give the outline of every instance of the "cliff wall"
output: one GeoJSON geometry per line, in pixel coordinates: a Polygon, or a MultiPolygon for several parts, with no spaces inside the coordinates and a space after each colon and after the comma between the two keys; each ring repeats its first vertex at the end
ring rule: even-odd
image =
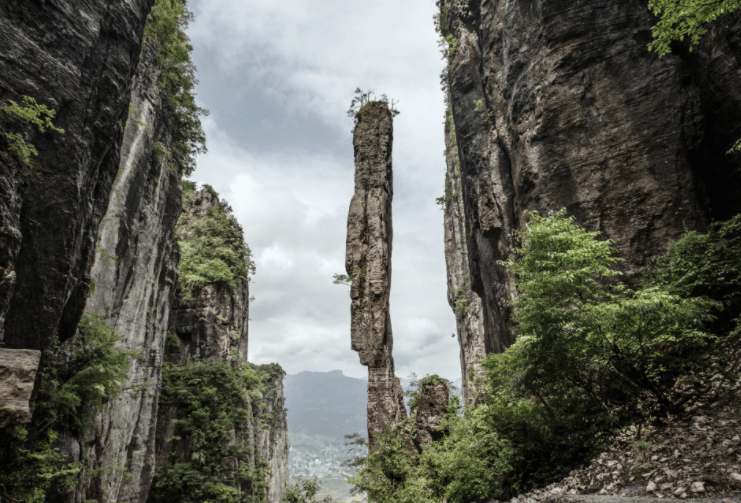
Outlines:
{"type": "Polygon", "coordinates": [[[392,218],[393,176],[392,167],[393,115],[387,104],[381,101],[370,101],[358,111],[353,136],[355,159],[355,192],[351,201],[348,217],[345,267],[351,282],[351,348],[359,353],[360,363],[368,367],[368,428],[370,449],[375,448],[374,433],[396,426],[406,415],[401,384],[395,373],[393,354],[393,339],[389,309],[391,281],[391,260],[393,233],[392,218]]]}
{"type": "MultiPolygon", "coordinates": [[[[225,281],[213,282],[201,277],[202,283],[187,284],[188,273],[198,269],[194,255],[201,244],[195,236],[210,235],[210,230],[224,224],[224,218],[229,218],[231,211],[210,187],[197,191],[187,183],[184,198],[184,211],[178,226],[178,244],[190,262],[183,266],[184,271],[170,317],[166,346],[167,369],[163,383],[164,395],[157,422],[155,484],[159,483],[162,489],[153,488],[148,502],[164,501],[174,494],[167,491],[169,481],[174,480],[178,490],[189,492],[187,481],[180,481],[173,473],[185,464],[194,462],[205,448],[200,442],[225,408],[237,409],[238,419],[227,426],[230,440],[224,442],[215,454],[215,479],[226,487],[255,496],[255,501],[280,502],[288,476],[288,452],[289,448],[283,392],[283,371],[277,364],[256,366],[247,362],[249,303],[249,282],[247,276],[235,278],[231,284],[225,281]],[[209,416],[209,424],[195,425],[189,430],[178,427],[177,421],[192,414],[176,383],[187,383],[188,394],[204,402],[214,398],[198,395],[210,386],[224,390],[234,383],[239,389],[239,397],[223,396],[225,400],[235,398],[231,406],[220,398],[197,412],[209,416]],[[202,376],[197,381],[189,381],[192,372],[202,376]]],[[[235,238],[242,240],[241,226],[235,238]]],[[[203,462],[202,472],[208,472],[207,463],[203,462]]]]}
{"type": "Polygon", "coordinates": [[[168,104],[158,83],[161,67],[157,62],[157,45],[150,42],[142,55],[132,86],[130,115],[125,127],[120,166],[96,244],[97,253],[90,275],[94,288],[86,306],[86,312],[102,314],[123,338],[118,345],[142,351],[142,359],[132,361],[127,386],[150,385],[142,391],[125,393],[96,416],[94,431],[89,432],[84,443],[89,465],[75,491],[74,501],[81,502],[92,499],[103,501],[104,494],[113,501],[138,503],[146,500],[154,469],[154,442],[165,339],[179,268],[179,251],[174,245],[175,226],[181,210],[180,168],[173,162],[168,163],[154,155],[153,145],[158,142],[169,148],[172,141],[172,126],[168,104]],[[100,470],[124,462],[124,470],[100,470]]]}
{"type": "MultiPolygon", "coordinates": [[[[673,54],[660,59],[647,50],[653,18],[644,0],[548,1],[457,0],[441,2],[441,33],[451,41],[449,63],[444,80],[450,92],[450,108],[459,158],[467,260],[472,289],[482,300],[485,352],[500,352],[514,341],[507,301],[517,296],[511,277],[496,262],[508,258],[514,242],[513,232],[524,228],[529,210],[557,210],[563,207],[590,231],[598,230],[617,245],[628,280],[633,282],[650,259],[662,252],[687,229],[704,229],[711,219],[723,219],[741,211],[741,157],[724,155],[741,133],[741,92],[736,84],[741,76],[741,17],[739,13],[716,22],[699,47],[692,52],[678,44],[673,54]]],[[[460,223],[446,217],[446,237],[460,223]]],[[[454,269],[453,279],[466,269],[454,269]]]]}
{"type": "Polygon", "coordinates": [[[471,288],[472,284],[467,251],[467,231],[461,185],[461,173],[453,119],[449,114],[446,118],[445,137],[446,147],[445,151],[446,163],[445,192],[443,196],[438,202],[444,211],[444,223],[445,257],[447,273],[447,293],[448,301],[456,316],[457,337],[459,341],[462,384],[462,395],[464,403],[470,402],[475,394],[477,373],[482,370],[479,363],[486,355],[483,315],[484,311],[481,299],[471,288]]]}
{"type": "MultiPolygon", "coordinates": [[[[7,0],[0,6],[0,104],[7,107],[10,99],[21,104],[23,96],[29,96],[57,112],[54,122],[64,133],[49,131],[42,134],[23,121],[5,118],[4,127],[22,135],[38,151],[30,167],[23,166],[4,146],[0,150],[0,340],[4,348],[46,351],[57,334],[63,341],[74,334],[85,305],[99,227],[120,162],[120,147],[124,132],[121,123],[126,122],[131,94],[131,82],[138,62],[145,20],[154,0],[141,0],[30,2],[23,0],[7,0]]],[[[48,354],[41,358],[42,368],[48,359],[48,354]]]]}

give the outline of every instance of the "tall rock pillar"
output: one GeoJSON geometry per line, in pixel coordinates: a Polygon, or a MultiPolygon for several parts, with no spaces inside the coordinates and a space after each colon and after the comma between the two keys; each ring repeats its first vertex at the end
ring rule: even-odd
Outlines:
{"type": "Polygon", "coordinates": [[[401,385],[394,372],[393,341],[389,309],[391,278],[393,173],[392,167],[393,115],[386,102],[375,101],[367,104],[359,111],[353,138],[355,157],[355,192],[350,204],[346,250],[346,271],[352,279],[351,294],[351,348],[359,353],[361,364],[368,367],[368,428],[370,449],[374,448],[373,434],[395,426],[406,416],[401,385]]]}

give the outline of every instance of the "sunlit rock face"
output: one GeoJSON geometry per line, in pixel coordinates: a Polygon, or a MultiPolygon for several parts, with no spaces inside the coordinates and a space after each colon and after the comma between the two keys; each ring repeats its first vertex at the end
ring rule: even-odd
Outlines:
{"type": "Polygon", "coordinates": [[[158,141],[169,148],[172,142],[172,120],[166,99],[157,83],[161,69],[158,63],[154,44],[149,44],[142,56],[132,87],[130,115],[125,127],[120,166],[96,243],[96,258],[90,274],[94,287],[85,312],[102,314],[122,337],[121,346],[142,351],[143,359],[131,362],[128,385],[149,384],[146,389],[137,393],[125,393],[97,415],[95,431],[91,431],[83,442],[92,470],[113,466],[125,459],[126,474],[123,470],[100,470],[98,475],[84,478],[75,491],[75,502],[101,498],[106,493],[119,502],[137,502],[146,497],[154,471],[154,442],[165,338],[178,275],[179,253],[173,242],[175,227],[181,208],[181,192],[179,168],[175,163],[167,164],[155,158],[152,147],[158,141]]]}
{"type": "MultiPolygon", "coordinates": [[[[192,359],[196,358],[212,364],[227,362],[235,366],[248,361],[249,281],[245,278],[234,281],[232,285],[222,282],[204,284],[191,298],[179,290],[175,297],[169,322],[169,334],[165,349],[165,359],[176,365],[186,365],[192,359]]],[[[230,439],[224,443],[223,482],[243,492],[251,490],[235,480],[236,462],[225,455],[235,442],[243,442],[252,449],[243,461],[254,467],[256,462],[264,461],[269,467],[265,482],[268,486],[267,502],[280,503],[284,488],[289,479],[288,464],[289,441],[287,429],[283,379],[285,373],[278,364],[256,366],[266,375],[261,398],[242,403],[247,417],[239,426],[230,431],[230,439]]],[[[154,468],[158,471],[171,467],[175,463],[190,460],[194,443],[187,438],[173,439],[176,434],[176,406],[159,407],[156,431],[154,468]]],[[[183,209],[182,218],[194,223],[204,218],[219,205],[225,204],[211,188],[203,188],[195,193],[183,209]]],[[[179,236],[187,243],[190,236],[187,232],[179,236]]]]}
{"type": "MultiPolygon", "coordinates": [[[[629,282],[636,281],[641,269],[687,229],[703,230],[712,219],[724,219],[741,211],[741,156],[724,154],[741,134],[741,13],[714,22],[701,44],[691,52],[678,43],[673,54],[660,59],[647,51],[653,17],[643,0],[515,2],[500,0],[457,0],[443,2],[442,34],[454,37],[455,46],[446,77],[460,165],[460,196],[462,200],[466,256],[472,289],[481,299],[485,353],[500,352],[515,341],[508,302],[517,296],[513,280],[498,262],[509,258],[515,243],[514,231],[524,230],[529,210],[544,212],[564,208],[590,231],[600,231],[613,242],[624,261],[622,267],[629,282]]],[[[449,266],[453,278],[466,270],[449,266]]]]}
{"type": "Polygon", "coordinates": [[[368,367],[368,428],[371,450],[374,446],[373,433],[395,426],[406,416],[401,385],[394,372],[393,340],[389,310],[389,298],[391,285],[392,219],[393,176],[392,167],[393,118],[386,103],[378,101],[368,104],[359,111],[353,139],[355,158],[355,192],[350,204],[346,248],[346,271],[353,279],[351,289],[351,348],[359,353],[360,363],[368,367]]]}

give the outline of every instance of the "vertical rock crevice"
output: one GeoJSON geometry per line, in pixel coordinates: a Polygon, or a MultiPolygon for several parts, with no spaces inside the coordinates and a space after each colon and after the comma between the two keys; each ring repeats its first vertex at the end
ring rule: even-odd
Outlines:
{"type": "Polygon", "coordinates": [[[157,60],[156,43],[150,42],[144,51],[133,82],[129,118],[125,125],[120,165],[96,244],[96,258],[90,273],[91,293],[86,306],[86,313],[100,313],[122,337],[119,346],[142,351],[142,358],[132,362],[127,386],[149,385],[141,392],[124,394],[97,415],[95,431],[88,434],[84,444],[89,462],[88,471],[95,476],[83,474],[81,483],[75,491],[74,502],[103,498],[106,493],[113,501],[137,503],[148,493],[154,466],[154,439],[166,333],[179,270],[179,251],[174,245],[175,226],[181,209],[180,166],[154,156],[153,145],[159,143],[169,148],[172,142],[173,128],[168,103],[158,83],[161,67],[157,60]],[[124,469],[103,469],[123,464],[124,469]]]}
{"type": "Polygon", "coordinates": [[[350,204],[346,248],[346,270],[351,279],[351,348],[359,353],[360,363],[368,367],[368,428],[370,449],[375,447],[374,434],[398,425],[406,416],[401,385],[395,374],[393,355],[393,338],[389,309],[391,279],[393,174],[392,168],[393,116],[387,104],[381,101],[372,101],[359,110],[353,136],[355,159],[355,192],[350,204]]]}

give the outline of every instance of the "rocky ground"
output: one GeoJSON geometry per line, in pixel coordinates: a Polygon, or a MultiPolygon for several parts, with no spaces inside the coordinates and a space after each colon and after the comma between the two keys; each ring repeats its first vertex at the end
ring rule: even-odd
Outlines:
{"type": "Polygon", "coordinates": [[[631,498],[710,499],[729,502],[741,500],[741,394],[737,383],[722,400],[688,413],[686,417],[674,418],[666,427],[643,432],[639,441],[635,428],[620,437],[608,452],[604,452],[587,467],[573,471],[562,481],[512,499],[512,503],[532,503],[539,501],[563,499],[587,500],[575,495],[613,496],[631,498]]]}

